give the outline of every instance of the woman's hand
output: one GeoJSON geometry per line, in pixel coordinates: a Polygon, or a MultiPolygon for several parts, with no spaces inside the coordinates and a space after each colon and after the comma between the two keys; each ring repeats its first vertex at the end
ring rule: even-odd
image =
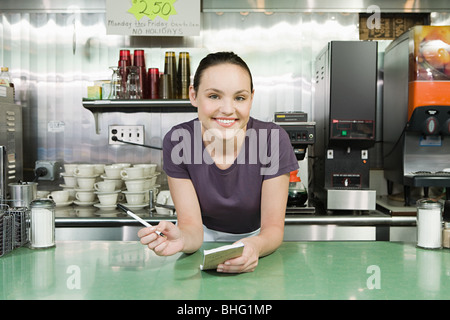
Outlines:
{"type": "Polygon", "coordinates": [[[142,244],[146,245],[158,255],[161,256],[169,256],[179,252],[183,249],[184,245],[184,241],[179,228],[172,223],[167,221],[162,221],[156,226],[143,228],[138,231],[138,235],[142,244]],[[155,233],[156,229],[164,234],[164,237],[160,236],[155,233]]]}
{"type": "Polygon", "coordinates": [[[244,249],[242,255],[239,257],[227,260],[222,264],[218,265],[217,272],[230,273],[234,273],[253,272],[258,264],[259,258],[259,250],[255,241],[251,238],[239,240],[244,243],[244,249]]]}

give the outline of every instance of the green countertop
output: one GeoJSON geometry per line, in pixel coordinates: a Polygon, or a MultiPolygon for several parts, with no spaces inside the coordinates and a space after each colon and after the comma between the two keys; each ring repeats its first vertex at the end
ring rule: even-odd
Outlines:
{"type": "MultiPolygon", "coordinates": [[[[138,242],[100,241],[75,241],[71,242],[58,242],[54,248],[38,250],[19,248],[0,258],[0,299],[185,299],[189,300],[216,299],[248,300],[273,299],[450,299],[450,249],[428,250],[417,248],[412,244],[385,242],[286,242],[274,253],[261,259],[257,268],[253,273],[231,275],[199,270],[202,258],[201,250],[191,255],[179,254],[169,257],[159,257],[138,242]]],[[[205,243],[203,249],[212,248],[223,244],[205,243]]]]}

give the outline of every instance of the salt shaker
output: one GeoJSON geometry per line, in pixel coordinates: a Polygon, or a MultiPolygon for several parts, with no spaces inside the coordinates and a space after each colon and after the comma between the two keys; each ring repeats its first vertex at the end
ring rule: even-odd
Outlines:
{"type": "Polygon", "coordinates": [[[421,199],[417,201],[417,246],[422,248],[431,249],[438,249],[442,248],[442,205],[440,202],[430,199],[421,199]]]}
{"type": "Polygon", "coordinates": [[[55,246],[55,203],[53,200],[45,198],[46,199],[37,199],[31,202],[30,207],[31,211],[30,218],[30,245],[32,249],[47,248],[55,246]]]}

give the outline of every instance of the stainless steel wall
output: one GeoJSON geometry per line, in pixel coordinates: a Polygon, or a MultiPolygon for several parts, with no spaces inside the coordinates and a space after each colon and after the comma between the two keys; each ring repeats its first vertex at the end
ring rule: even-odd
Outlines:
{"type": "MultiPolygon", "coordinates": [[[[243,12],[235,0],[236,9],[220,9],[220,1],[203,1],[202,30],[199,36],[182,38],[156,37],[134,37],[106,35],[104,0],[82,1],[13,1],[8,0],[0,2],[0,65],[9,66],[16,88],[16,101],[23,105],[24,127],[24,168],[32,169],[36,160],[60,160],[67,162],[111,163],[116,162],[153,162],[161,165],[161,151],[131,146],[108,146],[107,141],[107,127],[113,124],[126,125],[145,124],[145,140],[147,144],[159,145],[164,135],[174,124],[194,118],[195,114],[108,113],[101,116],[99,122],[101,133],[96,135],[93,114],[82,107],[81,99],[87,95],[87,86],[92,85],[94,80],[110,78],[111,72],[109,67],[117,64],[120,48],[145,48],[147,66],[163,68],[164,51],[190,51],[192,62],[191,68],[194,72],[200,59],[209,52],[221,50],[233,50],[247,61],[253,73],[256,91],[252,116],[264,120],[271,120],[275,111],[290,110],[300,110],[312,115],[312,64],[317,54],[329,40],[358,40],[358,9],[345,11],[342,7],[328,13],[325,7],[308,10],[260,10],[265,6],[259,1],[247,1],[247,7],[256,9],[243,12]]],[[[441,9],[431,15],[433,24],[450,24],[449,14],[441,9]]],[[[379,46],[384,49],[386,44],[379,46]]]]}

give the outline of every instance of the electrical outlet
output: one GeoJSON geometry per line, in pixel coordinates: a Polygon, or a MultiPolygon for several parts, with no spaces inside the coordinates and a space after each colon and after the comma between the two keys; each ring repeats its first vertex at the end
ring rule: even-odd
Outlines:
{"type": "Polygon", "coordinates": [[[144,125],[109,125],[109,145],[124,145],[125,143],[113,140],[113,136],[120,140],[137,144],[144,144],[144,125]]]}
{"type": "Polygon", "coordinates": [[[39,175],[39,180],[44,180],[53,181],[59,178],[59,174],[61,170],[61,163],[58,161],[51,161],[39,160],[35,162],[35,174],[38,172],[42,174],[43,175],[39,175]]]}

